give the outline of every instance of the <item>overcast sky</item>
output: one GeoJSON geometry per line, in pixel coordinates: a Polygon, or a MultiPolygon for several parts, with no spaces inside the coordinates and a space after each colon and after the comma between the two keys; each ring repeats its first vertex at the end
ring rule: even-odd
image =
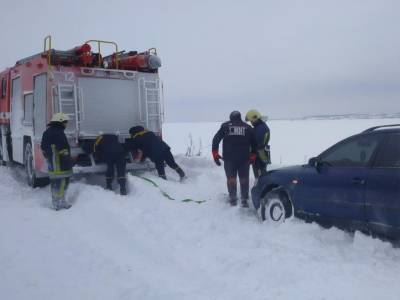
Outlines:
{"type": "Polygon", "coordinates": [[[209,121],[226,119],[230,111],[239,110],[244,113],[251,108],[255,108],[271,118],[283,118],[317,114],[356,113],[379,113],[400,112],[400,1],[380,0],[320,0],[298,1],[281,0],[245,1],[185,1],[169,0],[157,1],[87,1],[1,0],[1,29],[0,68],[11,66],[19,59],[42,51],[44,36],[52,34],[54,48],[62,50],[71,48],[89,39],[111,40],[117,42],[122,50],[145,50],[151,47],[156,47],[163,63],[160,73],[165,89],[165,104],[167,121],[209,121]]]}

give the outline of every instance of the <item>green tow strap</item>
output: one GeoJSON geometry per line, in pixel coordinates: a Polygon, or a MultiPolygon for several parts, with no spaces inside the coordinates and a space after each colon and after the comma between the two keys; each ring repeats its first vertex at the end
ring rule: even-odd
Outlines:
{"type": "Polygon", "coordinates": [[[194,202],[198,204],[200,204],[206,202],[206,200],[195,200],[188,198],[182,200],[178,200],[172,197],[167,193],[160,188],[157,183],[150,179],[146,177],[140,176],[135,174],[134,176],[142,179],[150,183],[155,187],[158,188],[163,196],[170,200],[178,201],[186,203],[189,202],[194,202]]]}

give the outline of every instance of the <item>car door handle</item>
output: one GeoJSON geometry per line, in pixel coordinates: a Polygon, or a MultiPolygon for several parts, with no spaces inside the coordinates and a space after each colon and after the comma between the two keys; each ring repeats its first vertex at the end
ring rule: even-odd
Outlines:
{"type": "Polygon", "coordinates": [[[352,179],[353,184],[362,185],[366,184],[365,183],[365,180],[357,177],[356,177],[352,179]]]}

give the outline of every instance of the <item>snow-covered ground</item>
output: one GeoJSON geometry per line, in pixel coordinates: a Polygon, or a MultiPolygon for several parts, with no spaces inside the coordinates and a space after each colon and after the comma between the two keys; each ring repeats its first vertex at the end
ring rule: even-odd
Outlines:
{"type": "MultiPolygon", "coordinates": [[[[103,176],[95,176],[73,182],[67,194],[73,206],[70,210],[56,212],[50,209],[49,188],[31,189],[24,184],[23,171],[0,167],[0,299],[267,299],[399,299],[400,250],[387,243],[358,233],[352,235],[336,229],[323,229],[315,224],[307,224],[294,218],[279,227],[259,223],[250,210],[229,207],[225,202],[225,180],[223,168],[216,166],[209,157],[211,138],[220,125],[215,123],[181,124],[165,124],[164,137],[177,155],[177,159],[189,177],[185,183],[179,183],[173,171],[167,169],[168,182],[162,181],[153,174],[145,175],[159,184],[160,188],[177,200],[169,200],[161,194],[160,190],[141,178],[129,175],[130,194],[124,197],[103,189],[103,176]],[[196,155],[200,147],[203,156],[184,157],[191,133],[196,155]],[[207,201],[201,204],[179,201],[187,198],[207,201]]],[[[333,121],[309,120],[305,121],[271,121],[273,158],[274,164],[302,163],[341,138],[381,123],[400,123],[400,120],[337,120],[333,121]]]]}

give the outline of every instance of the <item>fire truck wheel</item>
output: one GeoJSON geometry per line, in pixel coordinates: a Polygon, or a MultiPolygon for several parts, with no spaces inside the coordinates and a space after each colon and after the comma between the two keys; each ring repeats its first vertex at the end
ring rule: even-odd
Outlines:
{"type": "Polygon", "coordinates": [[[33,168],[33,157],[32,146],[30,142],[29,142],[25,144],[25,148],[24,152],[25,156],[25,162],[24,160],[25,169],[27,176],[27,181],[29,186],[34,187],[36,186],[36,176],[35,172],[33,168]]]}
{"type": "Polygon", "coordinates": [[[27,174],[27,179],[28,185],[34,188],[37,187],[43,187],[49,184],[49,177],[41,178],[36,177],[35,171],[33,167],[33,154],[31,142],[27,142],[25,145],[25,152],[24,150],[25,156],[25,162],[24,162],[26,174],[27,174]]]}

